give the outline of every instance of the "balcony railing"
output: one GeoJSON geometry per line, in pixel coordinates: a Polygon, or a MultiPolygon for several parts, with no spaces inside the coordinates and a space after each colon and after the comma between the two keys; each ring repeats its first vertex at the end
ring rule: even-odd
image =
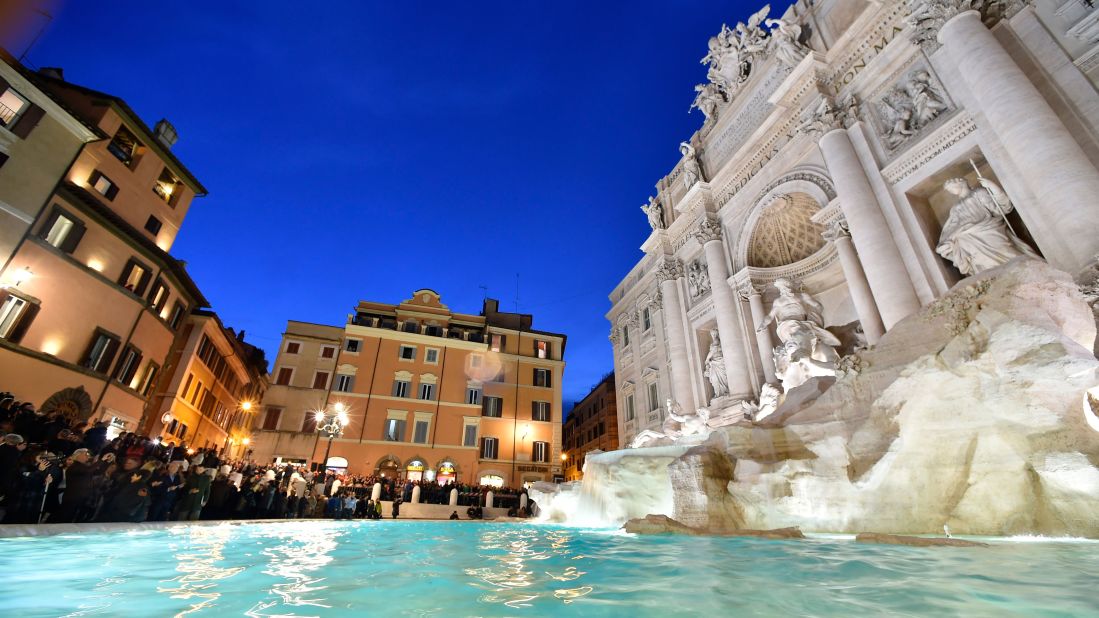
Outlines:
{"type": "Polygon", "coordinates": [[[8,127],[16,117],[17,111],[1,103],[0,104],[0,122],[3,126],[8,127]]]}

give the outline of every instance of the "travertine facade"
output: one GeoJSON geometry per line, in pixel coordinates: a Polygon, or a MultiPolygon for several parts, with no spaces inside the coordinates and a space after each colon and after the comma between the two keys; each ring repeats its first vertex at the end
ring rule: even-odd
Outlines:
{"type": "Polygon", "coordinates": [[[661,430],[669,398],[687,410],[703,407],[727,420],[759,395],[764,384],[784,383],[782,361],[799,357],[788,317],[769,323],[779,279],[790,280],[795,289],[786,293],[821,315],[800,319],[809,334],[820,321],[839,343],[826,345],[840,355],[876,342],[887,329],[943,294],[959,279],[1021,255],[1038,255],[1063,271],[1080,272],[1099,254],[1099,175],[1094,164],[1099,158],[1099,11],[1075,0],[817,0],[800,0],[775,20],[763,10],[735,28],[724,27],[709,43],[707,81],[695,89],[704,125],[680,147],[681,162],[656,185],[657,193],[644,207],[653,231],[640,247],[646,254],[611,294],[611,337],[615,354],[621,442],[627,443],[644,430],[661,430]]]}

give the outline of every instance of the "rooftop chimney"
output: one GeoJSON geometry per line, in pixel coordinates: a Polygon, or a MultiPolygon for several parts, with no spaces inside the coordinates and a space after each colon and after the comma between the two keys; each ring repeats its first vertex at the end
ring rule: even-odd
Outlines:
{"type": "Polygon", "coordinates": [[[165,119],[162,119],[156,123],[154,130],[154,134],[157,140],[166,148],[171,149],[178,140],[178,135],[173,125],[165,119]]]}
{"type": "Polygon", "coordinates": [[[63,68],[57,67],[41,67],[38,71],[40,74],[46,77],[64,81],[63,68]]]}

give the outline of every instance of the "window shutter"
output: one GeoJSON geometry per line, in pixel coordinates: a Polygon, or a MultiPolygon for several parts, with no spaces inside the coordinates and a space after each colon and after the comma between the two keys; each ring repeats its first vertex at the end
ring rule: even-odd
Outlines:
{"type": "MultiPolygon", "coordinates": [[[[27,331],[34,318],[40,309],[39,305],[29,303],[12,332],[8,335],[8,340],[13,343],[19,343],[27,331]]],[[[3,298],[0,298],[0,302],[2,302],[3,298]]]]}
{"type": "Polygon", "coordinates": [[[114,357],[117,352],[120,342],[116,339],[111,338],[108,343],[103,355],[100,361],[95,369],[102,373],[107,373],[114,361],[114,357]]]}
{"type": "MultiPolygon", "coordinates": [[[[82,238],[86,230],[86,226],[79,220],[72,218],[73,226],[67,235],[59,248],[63,251],[70,254],[75,250],[82,238]]],[[[52,225],[52,223],[45,228],[47,233],[52,225]]],[[[53,219],[56,220],[56,213],[53,219]]]]}
{"type": "Polygon", "coordinates": [[[400,385],[400,381],[395,380],[393,384],[391,396],[392,396],[396,397],[400,395],[398,394],[400,385]]]}
{"type": "Polygon", "coordinates": [[[11,132],[21,138],[25,139],[40,121],[45,114],[44,110],[36,105],[30,104],[29,108],[25,111],[15,125],[11,128],[11,132]]]}
{"type": "Polygon", "coordinates": [[[106,193],[104,197],[108,200],[113,200],[116,196],[119,190],[117,185],[112,182],[110,187],[106,193]]]}
{"type": "Polygon", "coordinates": [[[0,78],[0,94],[1,94],[7,90],[10,86],[9,82],[8,82],[1,77],[0,78]]]}
{"type": "Polygon", "coordinates": [[[151,278],[151,271],[147,268],[143,268],[143,273],[138,283],[137,288],[134,293],[139,296],[143,296],[146,289],[151,278]]]}
{"type": "Polygon", "coordinates": [[[38,233],[39,238],[45,239],[61,214],[56,205],[55,204],[54,208],[43,224],[38,233]]]}

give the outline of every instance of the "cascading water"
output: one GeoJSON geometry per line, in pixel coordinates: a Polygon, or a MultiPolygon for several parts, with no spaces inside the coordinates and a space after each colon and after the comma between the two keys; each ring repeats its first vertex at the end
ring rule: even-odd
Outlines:
{"type": "Polygon", "coordinates": [[[691,446],[664,446],[622,450],[588,455],[584,467],[584,481],[562,484],[538,483],[532,488],[531,496],[540,506],[539,520],[583,527],[619,527],[630,519],[652,514],[673,515],[673,491],[666,466],[687,451],[691,446]]]}

